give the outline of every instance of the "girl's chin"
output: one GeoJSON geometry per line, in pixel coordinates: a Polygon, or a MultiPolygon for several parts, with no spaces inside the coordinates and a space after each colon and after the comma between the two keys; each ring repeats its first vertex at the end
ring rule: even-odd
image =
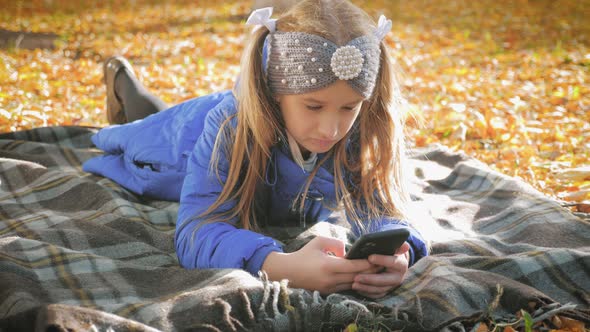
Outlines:
{"type": "Polygon", "coordinates": [[[335,145],[337,141],[327,141],[315,140],[311,140],[309,145],[305,147],[307,151],[318,153],[324,153],[328,151],[335,145]]]}

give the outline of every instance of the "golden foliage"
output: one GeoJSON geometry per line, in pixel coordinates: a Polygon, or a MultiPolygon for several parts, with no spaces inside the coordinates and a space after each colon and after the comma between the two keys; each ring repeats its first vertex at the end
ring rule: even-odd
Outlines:
{"type": "MultiPolygon", "coordinates": [[[[589,35],[590,26],[584,14],[588,1],[490,1],[394,1],[386,0],[364,1],[354,1],[376,18],[381,12],[393,19],[393,28],[387,39],[399,66],[404,71],[404,85],[410,105],[411,141],[417,146],[439,143],[464,151],[503,173],[521,178],[549,196],[580,203],[590,201],[590,124],[588,70],[590,66],[589,35]]],[[[114,54],[122,54],[130,59],[140,80],[154,93],[170,104],[193,97],[232,87],[238,71],[239,57],[247,29],[243,24],[251,9],[249,1],[160,1],[136,0],[118,4],[114,1],[86,3],[62,0],[2,1],[0,28],[16,31],[53,32],[60,36],[54,50],[26,50],[12,48],[0,51],[0,131],[13,131],[48,125],[105,125],[105,91],[102,81],[102,60],[114,54]]]]}

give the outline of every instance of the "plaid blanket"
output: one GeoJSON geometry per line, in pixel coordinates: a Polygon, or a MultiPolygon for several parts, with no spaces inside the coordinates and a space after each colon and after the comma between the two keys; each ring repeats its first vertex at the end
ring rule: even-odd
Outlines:
{"type": "MultiPolygon", "coordinates": [[[[233,269],[185,270],[178,265],[173,246],[173,235],[178,203],[158,201],[135,195],[108,179],[82,172],[82,161],[100,153],[88,139],[98,129],[81,127],[51,127],[0,135],[0,331],[90,330],[178,331],[187,330],[238,331],[245,330],[310,331],[343,329],[352,323],[367,330],[435,330],[456,331],[476,329],[481,322],[515,322],[518,311],[524,308],[537,322],[557,313],[588,323],[590,319],[590,224],[519,180],[494,172],[478,161],[440,146],[413,152],[411,161],[415,176],[412,189],[418,228],[432,243],[432,255],[421,260],[410,269],[405,283],[383,299],[370,301],[346,292],[323,297],[317,293],[289,287],[287,282],[274,282],[233,269]]],[[[295,250],[316,234],[347,238],[346,229],[320,223],[305,231],[284,229],[267,231],[284,241],[288,249],[295,250]]]]}

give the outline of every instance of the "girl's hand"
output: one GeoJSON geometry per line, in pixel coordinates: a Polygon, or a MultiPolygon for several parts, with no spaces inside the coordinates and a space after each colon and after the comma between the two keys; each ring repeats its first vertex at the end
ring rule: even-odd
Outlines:
{"type": "Polygon", "coordinates": [[[337,239],[318,236],[312,240],[298,251],[291,253],[285,253],[273,252],[267,256],[262,268],[268,275],[270,280],[288,279],[291,287],[318,290],[322,295],[351,289],[355,276],[360,273],[365,272],[375,273],[381,267],[375,267],[366,260],[349,260],[344,258],[345,250],[345,244],[337,239]]]}
{"type": "Polygon", "coordinates": [[[380,267],[381,273],[362,273],[357,275],[351,288],[363,296],[375,299],[385,296],[388,292],[402,284],[408,269],[409,255],[409,245],[406,241],[396,252],[395,254],[390,256],[386,255],[371,255],[368,259],[369,262],[380,267]]]}

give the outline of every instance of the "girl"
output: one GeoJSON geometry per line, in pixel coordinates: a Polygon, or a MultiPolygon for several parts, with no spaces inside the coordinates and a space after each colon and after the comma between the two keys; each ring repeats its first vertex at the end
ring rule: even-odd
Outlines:
{"type": "Polygon", "coordinates": [[[379,298],[402,283],[408,267],[427,254],[426,245],[420,234],[405,221],[404,207],[409,200],[403,182],[403,132],[399,107],[401,99],[384,39],[392,24],[382,16],[377,27],[366,13],[345,0],[303,0],[277,20],[271,19],[272,7],[253,11],[246,24],[256,25],[242,59],[240,76],[232,91],[224,91],[193,99],[159,112],[165,105],[142,88],[126,60],[116,56],[105,63],[109,120],[133,120],[155,112],[141,120],[102,129],[92,139],[106,153],[84,163],[85,170],[109,177],[136,193],[180,202],[174,243],[180,263],[186,268],[240,268],[256,274],[263,269],[271,280],[289,279],[291,286],[319,291],[324,294],[352,289],[367,297],[379,298]],[[307,226],[326,219],[336,210],[342,210],[355,234],[405,227],[411,229],[408,241],[396,252],[389,255],[371,255],[368,259],[350,260],[344,258],[344,242],[319,235],[298,251],[286,254],[274,239],[263,234],[265,226],[307,226]]]}

